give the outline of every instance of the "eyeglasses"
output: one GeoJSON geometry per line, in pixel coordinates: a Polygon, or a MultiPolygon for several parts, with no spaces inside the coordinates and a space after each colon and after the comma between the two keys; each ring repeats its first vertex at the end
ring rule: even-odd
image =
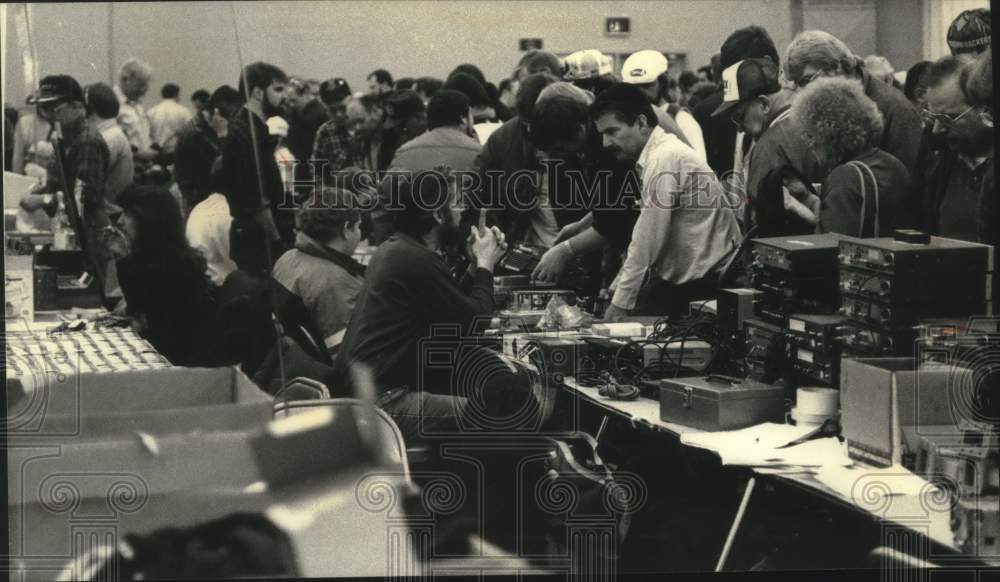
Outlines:
{"type": "Polygon", "coordinates": [[[52,101],[54,102],[42,103],[38,105],[38,109],[47,114],[51,115],[56,113],[64,107],[68,105],[68,101],[52,101]]]}
{"type": "Polygon", "coordinates": [[[953,127],[957,124],[957,122],[967,115],[967,114],[975,109],[975,107],[970,107],[959,114],[937,113],[932,112],[924,108],[921,113],[923,120],[930,125],[939,122],[946,126],[953,127]]]}
{"type": "Polygon", "coordinates": [[[796,84],[800,89],[806,86],[814,80],[821,76],[825,75],[824,71],[818,70],[810,74],[801,78],[796,84]]]}

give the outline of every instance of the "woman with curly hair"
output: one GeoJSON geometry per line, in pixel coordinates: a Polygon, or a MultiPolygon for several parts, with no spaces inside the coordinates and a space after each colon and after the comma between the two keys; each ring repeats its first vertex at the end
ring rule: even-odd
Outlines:
{"type": "MultiPolygon", "coordinates": [[[[830,232],[859,237],[889,236],[894,228],[902,227],[902,200],[910,182],[909,172],[897,158],[875,146],[883,132],[883,117],[874,101],[867,97],[858,81],[842,78],[820,78],[811,83],[797,94],[793,103],[792,112],[806,142],[826,172],[826,177],[821,187],[819,212],[810,219],[817,227],[817,232],[830,232]]],[[[796,201],[786,194],[786,202],[793,207],[796,201]]]]}

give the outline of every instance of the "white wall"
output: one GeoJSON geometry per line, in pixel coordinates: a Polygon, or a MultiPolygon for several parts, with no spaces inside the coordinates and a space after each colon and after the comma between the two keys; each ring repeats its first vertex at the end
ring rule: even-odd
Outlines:
{"type": "MultiPolygon", "coordinates": [[[[334,76],[345,76],[355,90],[364,89],[365,75],[377,67],[387,67],[395,76],[446,75],[457,63],[475,62],[494,83],[508,74],[520,56],[518,38],[543,37],[546,49],[559,53],[587,47],[622,53],[647,48],[686,53],[689,67],[706,65],[728,34],[737,28],[756,23],[768,29],[782,53],[792,35],[789,0],[562,1],[414,0],[408,1],[324,2],[252,2],[236,4],[236,17],[245,62],[264,58],[295,74],[322,79],[334,76]],[[629,38],[608,38],[602,33],[606,16],[630,16],[633,30],[629,38]]],[[[239,69],[230,3],[198,2],[151,3],[33,4],[37,53],[42,74],[64,72],[76,75],[81,82],[107,81],[123,60],[134,55],[149,61],[156,71],[149,102],[159,100],[156,92],[164,81],[179,82],[185,98],[196,88],[236,82],[239,69]]],[[[21,104],[25,95],[19,58],[11,58],[18,47],[11,17],[7,19],[5,44],[8,56],[4,74],[5,101],[21,104]]]]}

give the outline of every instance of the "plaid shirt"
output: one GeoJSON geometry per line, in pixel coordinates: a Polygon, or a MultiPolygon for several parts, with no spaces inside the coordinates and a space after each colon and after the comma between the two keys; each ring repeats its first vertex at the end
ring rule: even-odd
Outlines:
{"type": "Polygon", "coordinates": [[[345,127],[334,118],[319,127],[316,134],[313,147],[312,159],[317,166],[326,163],[325,171],[326,175],[330,176],[341,170],[353,165],[359,165],[357,151],[353,140],[345,127]]]}
{"type": "MultiPolygon", "coordinates": [[[[88,226],[97,229],[108,225],[108,193],[106,184],[110,162],[110,150],[98,131],[88,124],[84,124],[82,131],[71,142],[65,145],[67,179],[73,185],[77,179],[82,183],[82,196],[84,221],[88,226]]],[[[72,191],[71,187],[63,191],[72,191]]]]}

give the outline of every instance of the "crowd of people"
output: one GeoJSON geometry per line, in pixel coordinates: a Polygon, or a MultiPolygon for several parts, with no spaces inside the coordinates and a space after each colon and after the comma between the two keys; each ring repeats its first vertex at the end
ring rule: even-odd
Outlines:
{"type": "MultiPolygon", "coordinates": [[[[895,228],[917,228],[935,235],[996,245],[1000,220],[993,180],[992,77],[989,12],[964,12],[949,29],[950,56],[913,65],[902,83],[885,57],[861,58],[833,34],[815,30],[798,33],[782,54],[765,29],[750,25],[725,37],[711,66],[675,74],[664,54],[650,49],[633,53],[616,72],[609,57],[591,49],[560,58],[543,50],[526,52],[507,78],[493,84],[475,64],[460,64],[445,78],[395,78],[383,68],[369,74],[366,91],[356,93],[342,77],[321,82],[289,75],[276,65],[258,61],[243,67],[237,85],[192,93],[193,113],[179,103],[180,87],[163,83],[160,103],[147,111],[143,102],[155,71],[138,59],[124,63],[114,88],[98,82],[84,88],[69,75],[47,75],[28,101],[35,111],[15,120],[8,116],[8,168],[47,179],[42,192],[23,201],[24,210],[54,216],[71,199],[40,195],[79,187],[81,240],[109,304],[131,316],[157,348],[178,365],[240,363],[263,378],[276,353],[301,352],[304,366],[337,389],[355,361],[374,368],[379,404],[395,418],[408,438],[418,434],[417,415],[436,425],[456,422],[469,400],[434,388],[444,383],[422,359],[420,343],[438,326],[455,326],[464,337],[495,312],[493,271],[508,249],[524,243],[545,249],[532,278],[554,284],[573,262],[589,256],[610,302],[603,318],[614,322],[630,315],[680,315],[693,300],[710,298],[750,237],[830,232],[863,237],[890,236],[895,228]],[[363,240],[376,247],[367,266],[353,256],[363,240]],[[281,326],[269,325],[273,309],[281,326]]],[[[500,414],[521,406],[509,393],[486,403],[500,414]]]]}

